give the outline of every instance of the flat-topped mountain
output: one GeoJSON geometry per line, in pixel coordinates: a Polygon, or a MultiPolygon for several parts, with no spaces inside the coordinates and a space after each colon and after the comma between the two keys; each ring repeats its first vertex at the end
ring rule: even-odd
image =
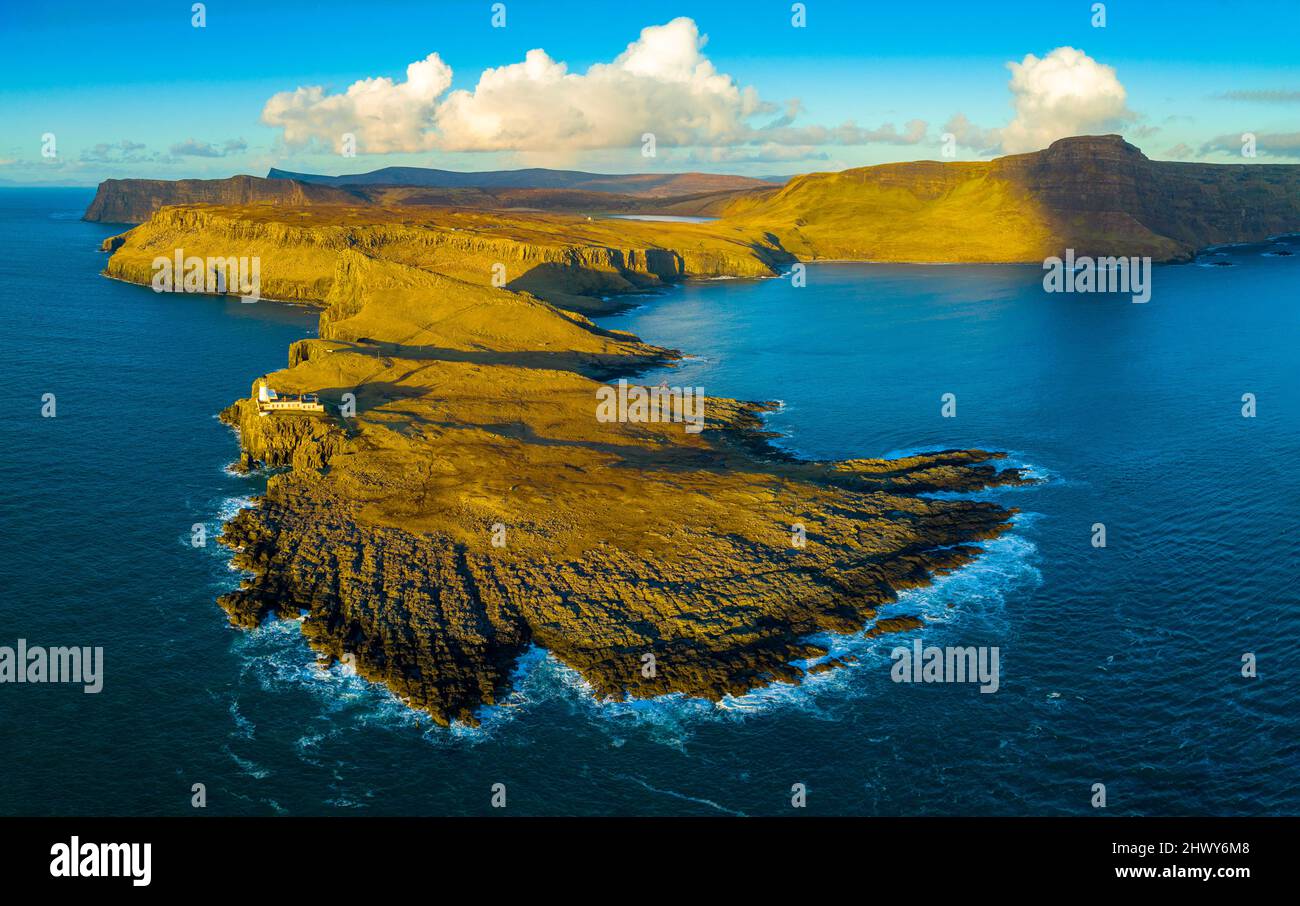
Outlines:
{"type": "Polygon", "coordinates": [[[610,174],[536,168],[513,170],[466,172],[414,167],[389,167],[361,174],[335,176],[295,173],[272,168],[267,175],[267,179],[288,179],[307,183],[336,186],[378,185],[456,188],[570,189],[657,198],[711,192],[772,187],[772,183],[759,179],[733,175],[704,173],[610,174]]]}
{"type": "Polygon", "coordinates": [[[350,192],[329,186],[313,185],[287,180],[272,181],[244,175],[221,179],[193,179],[177,180],[109,179],[100,183],[95,197],[83,216],[83,220],[113,223],[139,223],[149,219],[153,212],[164,205],[187,204],[244,205],[265,204],[288,206],[302,206],[322,204],[355,204],[365,202],[362,198],[350,192]]]}
{"type": "Polygon", "coordinates": [[[727,218],[772,232],[788,250],[802,258],[932,262],[1001,262],[1038,261],[1072,247],[1080,254],[1148,255],[1158,260],[1183,260],[1208,245],[1259,240],[1300,229],[1300,165],[1229,165],[1153,161],[1118,135],[1063,138],[1042,151],[977,162],[919,161],[800,176],[776,192],[737,199],[725,211],[727,218]]]}

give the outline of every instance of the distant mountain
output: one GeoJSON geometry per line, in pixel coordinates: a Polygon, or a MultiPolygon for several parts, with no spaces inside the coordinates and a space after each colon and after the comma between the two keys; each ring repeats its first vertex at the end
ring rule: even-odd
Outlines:
{"type": "Polygon", "coordinates": [[[240,176],[224,180],[106,180],[84,218],[138,224],[163,205],[417,207],[509,212],[685,214],[725,218],[732,225],[757,230],[800,258],[930,262],[1036,262],[1073,248],[1078,255],[1149,256],[1157,260],[1185,260],[1208,245],[1259,240],[1275,234],[1300,231],[1300,165],[1210,164],[1152,161],[1118,135],[1063,138],[1044,150],[986,161],[898,163],[793,177],[785,186],[744,177],[691,174],[606,175],[543,169],[473,173],[395,167],[358,176],[324,177],[273,171],[270,179],[240,176]]]}
{"type": "Polygon", "coordinates": [[[153,180],[135,179],[109,179],[100,184],[95,197],[83,216],[83,220],[116,223],[139,223],[149,219],[153,212],[163,205],[182,204],[244,205],[265,204],[292,206],[366,203],[364,198],[345,190],[329,186],[313,185],[286,180],[271,181],[245,175],[222,179],[153,180]]]}
{"type": "Polygon", "coordinates": [[[309,207],[322,205],[383,206],[429,206],[502,211],[539,211],[581,214],[652,214],[714,216],[739,197],[776,192],[780,187],[764,182],[744,187],[676,195],[622,194],[584,189],[397,185],[387,183],[335,185],[313,183],[284,177],[266,178],[238,176],[225,179],[168,181],[127,179],[103,181],[83,220],[134,224],[146,221],[163,205],[202,204],[233,206],[263,205],[309,207]]]}
{"type": "Polygon", "coordinates": [[[787,250],[801,258],[925,262],[999,262],[1040,261],[1072,247],[1079,255],[1149,256],[1157,260],[1185,260],[1207,245],[1262,240],[1271,235],[1300,231],[1300,165],[1212,164],[1153,161],[1116,134],[1060,139],[1045,150],[978,162],[917,161],[798,176],[776,192],[747,194],[730,202],[723,213],[730,220],[772,232],[787,250]]]}
{"type": "Polygon", "coordinates": [[[538,168],[514,170],[467,172],[411,167],[389,167],[367,173],[337,176],[296,173],[272,168],[266,178],[333,186],[365,186],[372,185],[494,189],[501,188],[530,189],[568,189],[646,197],[666,197],[770,187],[772,182],[763,179],[721,174],[695,173],[645,174],[607,174],[538,168]]]}

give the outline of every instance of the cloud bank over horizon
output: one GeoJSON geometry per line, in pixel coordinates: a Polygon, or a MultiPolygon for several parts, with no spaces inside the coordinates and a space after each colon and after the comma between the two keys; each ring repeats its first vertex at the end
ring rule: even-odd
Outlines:
{"type": "MultiPolygon", "coordinates": [[[[594,64],[579,74],[540,48],[529,50],[522,61],[485,69],[472,89],[450,90],[454,73],[436,51],[407,67],[405,81],[382,77],[363,78],[335,94],[318,85],[276,93],[263,106],[261,122],[279,129],[287,149],[337,149],[346,134],[355,136],[359,154],[430,152],[514,152],[524,154],[576,154],[639,146],[648,132],[659,147],[692,149],[685,159],[698,163],[827,160],[826,148],[875,144],[905,146],[941,141],[923,118],[866,128],[850,120],[836,126],[798,123],[805,110],[799,98],[777,105],[717,68],[703,51],[708,40],[692,18],[679,17],[664,24],[647,26],[613,61],[594,64]]],[[[1008,62],[1013,118],[1003,127],[983,128],[957,112],[943,126],[957,144],[984,155],[1038,150],[1065,136],[1121,130],[1141,119],[1127,107],[1127,92],[1114,69],[1071,46],[1008,62]]]]}
{"type": "Polygon", "coordinates": [[[448,91],[454,74],[436,51],[408,66],[405,82],[382,77],[358,80],[341,93],[330,94],[321,86],[302,87],[271,96],[261,113],[263,123],[283,130],[283,141],[289,148],[334,147],[349,133],[356,136],[359,152],[376,154],[429,151],[462,152],[583,152],[640,146],[646,133],[653,133],[656,146],[710,149],[701,158],[785,160],[819,156],[812,148],[819,145],[918,144],[927,137],[928,124],[918,118],[898,126],[861,127],[851,120],[834,127],[794,125],[803,108],[798,99],[781,106],[760,98],[756,90],[719,71],[703,52],[707,40],[693,19],[681,16],[665,24],[649,26],[611,62],[593,64],[583,73],[574,72],[539,48],[528,51],[523,61],[484,70],[473,89],[448,91]],[[744,153],[727,153],[725,149],[752,148],[744,153]],[[764,125],[752,121],[771,116],[764,125]]]}

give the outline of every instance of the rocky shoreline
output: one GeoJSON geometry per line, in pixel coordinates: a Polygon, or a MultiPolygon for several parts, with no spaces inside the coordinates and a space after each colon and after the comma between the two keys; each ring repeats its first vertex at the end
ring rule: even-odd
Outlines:
{"type": "Polygon", "coordinates": [[[221,538],[250,577],[220,601],[234,625],[250,629],[271,615],[296,618],[324,664],[343,659],[440,723],[476,723],[477,709],[501,700],[518,657],[535,643],[581,673],[600,697],[647,697],[676,692],[715,700],[774,682],[794,682],[809,673],[843,666],[806,639],[819,632],[895,631],[916,624],[898,613],[876,622],[897,593],[967,564],[981,553],[977,544],[1008,531],[1014,511],[988,502],[925,495],[1029,482],[1019,469],[1000,468],[996,452],[953,450],[890,461],[803,462],[771,448],[760,418],[768,405],[708,397],[703,431],[694,435],[673,422],[600,422],[595,416],[596,391],[604,382],[668,363],[678,355],[545,302],[531,291],[490,285],[488,255],[553,263],[545,288],[562,300],[595,285],[602,292],[634,291],[695,276],[769,275],[782,257],[760,240],[691,225],[619,224],[624,248],[596,252],[559,234],[595,228],[558,218],[457,225],[455,266],[436,271],[448,224],[337,224],[291,212],[169,208],[110,244],[109,276],[147,284],[143,264],[164,247],[200,254],[262,255],[263,281],[272,295],[322,306],[320,337],[291,345],[288,367],[267,377],[283,393],[317,392],[331,413],[352,395],[353,416],[259,415],[251,393],[221,413],[239,431],[242,468],[288,467],[269,477],[266,494],[228,523],[221,538]]]}

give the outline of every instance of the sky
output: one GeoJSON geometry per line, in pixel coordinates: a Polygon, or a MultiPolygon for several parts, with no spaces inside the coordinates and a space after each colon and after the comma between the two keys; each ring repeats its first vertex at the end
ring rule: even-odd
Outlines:
{"type": "Polygon", "coordinates": [[[94,185],[104,178],[213,178],[278,169],[338,175],[401,165],[473,170],[544,166],[618,173],[702,171],[774,176],[916,159],[974,160],[1037,149],[1064,135],[1118,132],[1155,159],[1237,163],[1300,163],[1300,1],[1160,0],[896,3],[768,0],[435,2],[295,2],[211,0],[197,13],[187,0],[116,2],[0,2],[0,185],[94,185]]]}

